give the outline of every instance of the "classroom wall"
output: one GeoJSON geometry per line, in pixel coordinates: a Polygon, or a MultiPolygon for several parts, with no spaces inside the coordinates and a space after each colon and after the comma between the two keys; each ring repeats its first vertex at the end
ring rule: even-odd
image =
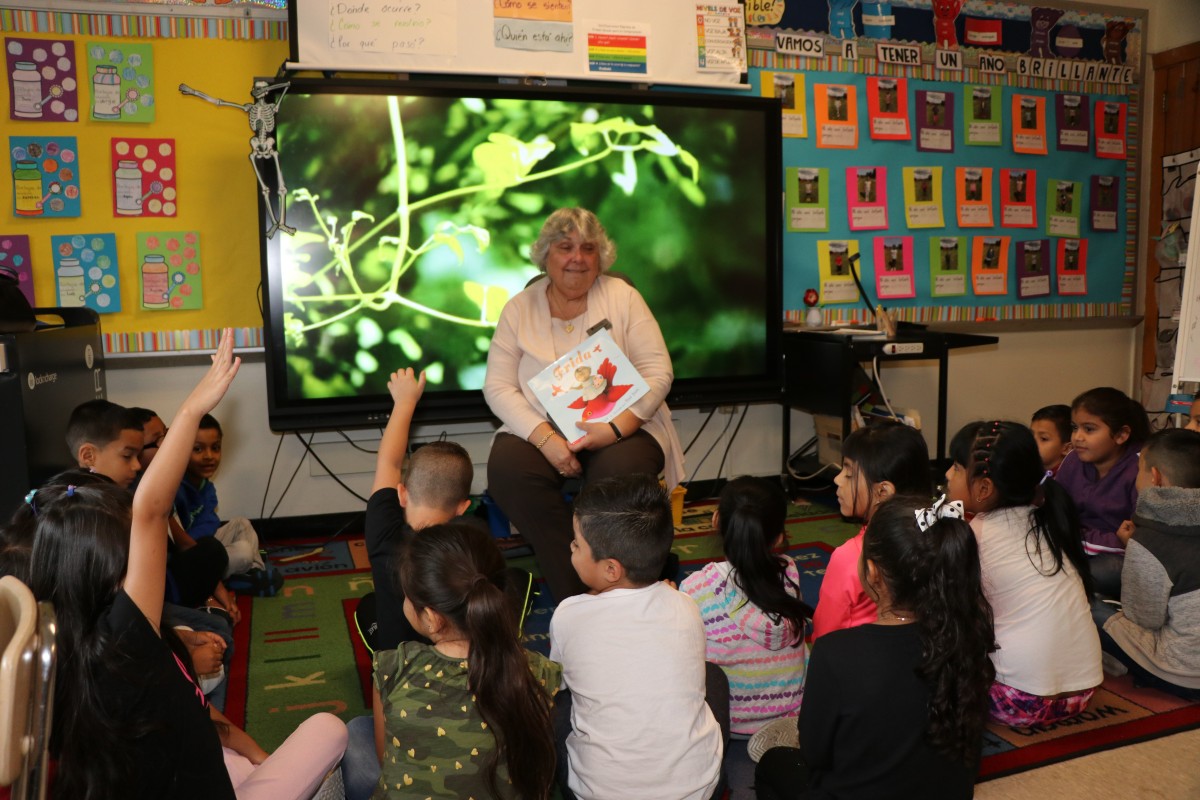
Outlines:
{"type": "MultiPolygon", "coordinates": [[[[1024,420],[1042,404],[1068,402],[1077,393],[1096,385],[1111,385],[1130,392],[1134,387],[1140,338],[1139,326],[1114,329],[1019,331],[1001,333],[998,345],[957,351],[950,357],[948,430],[951,434],[970,419],[1000,417],[1024,420]]],[[[268,430],[265,400],[265,373],[262,363],[246,364],[229,397],[216,412],[227,432],[226,460],[217,479],[224,514],[258,516],[276,447],[281,445],[266,509],[271,510],[294,468],[301,466],[275,516],[360,510],[362,506],[309,459],[300,463],[304,447],[290,434],[282,440],[268,430]]],[[[753,406],[734,441],[729,438],[738,418],[717,412],[688,455],[688,472],[694,471],[706,450],[715,445],[694,478],[714,478],[726,446],[730,451],[722,475],[778,473],[782,448],[779,407],[753,406]]],[[[148,406],[168,415],[202,373],[202,367],[135,367],[110,370],[108,378],[109,395],[115,402],[148,406]]],[[[932,448],[936,408],[937,363],[916,361],[884,366],[883,383],[895,407],[918,407],[932,448]]],[[[1108,5],[1150,9],[1147,51],[1156,52],[1200,39],[1200,21],[1193,0],[1126,0],[1108,5]]],[[[351,488],[365,495],[369,490],[374,456],[354,449],[335,434],[318,434],[315,449],[351,488]]],[[[446,428],[448,435],[464,443],[478,465],[474,491],[481,491],[491,427],[483,422],[446,428]]],[[[686,445],[698,431],[707,412],[681,410],[674,414],[681,439],[686,445]]],[[[813,434],[811,417],[792,411],[792,448],[813,434]]],[[[377,433],[360,431],[350,433],[362,447],[373,448],[377,433]]],[[[417,428],[413,438],[432,438],[442,434],[443,426],[417,428]]],[[[136,356],[121,363],[137,365],[136,356]]]]}

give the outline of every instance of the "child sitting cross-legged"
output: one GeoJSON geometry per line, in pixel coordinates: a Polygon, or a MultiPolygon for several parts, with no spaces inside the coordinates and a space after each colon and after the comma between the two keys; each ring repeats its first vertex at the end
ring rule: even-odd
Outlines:
{"type": "Polygon", "coordinates": [[[705,636],[698,607],[690,598],[658,580],[674,536],[669,500],[653,475],[630,474],[587,483],[575,500],[571,562],[591,593],[567,598],[558,605],[550,624],[551,658],[562,663],[564,680],[571,693],[570,733],[566,737],[568,798],[653,798],[657,800],[708,800],[719,785],[723,752],[722,731],[706,701],[705,636]]]}

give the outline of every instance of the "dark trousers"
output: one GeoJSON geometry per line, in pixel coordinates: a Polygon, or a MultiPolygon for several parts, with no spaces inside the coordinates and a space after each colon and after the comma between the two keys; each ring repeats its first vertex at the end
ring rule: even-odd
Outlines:
{"type": "MultiPolygon", "coordinates": [[[[534,445],[512,434],[501,433],[493,441],[488,462],[488,492],[504,513],[533,548],[539,568],[556,602],[587,591],[570,562],[570,545],[573,535],[571,507],[562,495],[565,480],[534,445]]],[[[583,482],[632,473],[660,474],[664,464],[663,451],[655,439],[644,431],[640,430],[621,441],[597,451],[583,451],[577,456],[583,468],[583,482]]]]}
{"type": "Polygon", "coordinates": [[[228,556],[224,546],[214,535],[196,540],[196,545],[186,550],[176,549],[168,555],[168,600],[184,607],[197,607],[203,605],[225,573],[228,563],[228,556]]]}
{"type": "Polygon", "coordinates": [[[757,800],[795,800],[806,797],[809,780],[809,770],[803,759],[799,748],[789,747],[774,747],[764,753],[755,769],[755,790],[757,800]]]}
{"type": "MultiPolygon", "coordinates": [[[[571,712],[573,703],[570,691],[564,688],[556,694],[554,700],[553,719],[557,758],[556,771],[556,780],[562,800],[577,800],[568,785],[568,755],[565,742],[572,729],[571,712]]],[[[731,728],[728,679],[723,670],[713,662],[705,662],[706,693],[705,700],[721,729],[723,746],[722,753],[727,752],[730,739],[731,728]]],[[[725,793],[727,786],[726,770],[722,764],[720,780],[711,800],[719,800],[725,793]]]]}

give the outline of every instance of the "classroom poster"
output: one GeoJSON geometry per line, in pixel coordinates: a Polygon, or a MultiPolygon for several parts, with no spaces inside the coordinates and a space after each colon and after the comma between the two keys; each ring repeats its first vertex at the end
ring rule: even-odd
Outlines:
{"type": "Polygon", "coordinates": [[[870,137],[877,140],[909,141],[911,137],[908,104],[907,81],[903,78],[881,77],[867,77],[867,100],[870,137]]]}
{"type": "Polygon", "coordinates": [[[890,0],[862,0],[862,11],[863,37],[879,40],[892,39],[892,27],[895,21],[890,0]]]}
{"type": "Polygon", "coordinates": [[[153,44],[110,42],[87,42],[88,64],[87,79],[91,87],[91,120],[130,123],[149,123],[155,121],[156,103],[154,92],[154,73],[153,44]]]}
{"type": "MultiPolygon", "coordinates": [[[[526,2],[497,2],[493,4],[493,40],[497,48],[554,52],[574,52],[573,4],[559,0],[526,0],[526,2]]],[[[700,26],[700,34],[703,38],[703,26],[700,26]]],[[[384,12],[390,11],[384,5],[384,12]]],[[[413,11],[419,11],[419,5],[413,11]]],[[[394,14],[396,9],[390,9],[394,14]]]]}
{"type": "MultiPolygon", "coordinates": [[[[697,26],[697,68],[702,72],[727,72],[744,73],[747,69],[745,49],[745,11],[740,3],[695,3],[697,26]]],[[[562,0],[544,0],[560,5],[562,0]]]]}
{"type": "Polygon", "coordinates": [[[14,120],[28,120],[46,122],[75,122],[79,119],[77,68],[74,40],[57,39],[5,37],[6,73],[9,77],[10,118],[14,120]]]}
{"type": "Polygon", "coordinates": [[[1008,293],[1008,270],[1010,237],[975,236],[972,245],[972,287],[974,294],[982,296],[987,295],[1003,295],[1008,293]]]}
{"type": "Polygon", "coordinates": [[[968,261],[966,237],[931,237],[929,241],[931,288],[931,296],[936,297],[947,297],[966,295],[966,277],[968,261]]]}
{"type": "Polygon", "coordinates": [[[1087,295],[1087,253],[1088,241],[1084,239],[1064,239],[1057,240],[1056,265],[1057,289],[1059,295],[1087,295]]]}
{"type": "Polygon", "coordinates": [[[1102,232],[1118,231],[1118,198],[1120,194],[1120,178],[1109,175],[1092,175],[1090,181],[1090,191],[1089,195],[1091,227],[1093,231],[1102,232]]]}
{"type": "Polygon", "coordinates": [[[0,267],[9,269],[16,275],[19,288],[30,304],[36,307],[33,282],[30,242],[29,237],[23,234],[0,234],[0,267]]]}
{"type": "Polygon", "coordinates": [[[121,311],[120,281],[115,234],[111,233],[94,234],[52,235],[51,240],[56,285],[57,305],[69,307],[85,306],[99,313],[113,313],[121,311]]]}
{"type": "Polygon", "coordinates": [[[1126,149],[1127,103],[1105,101],[1096,103],[1095,114],[1095,125],[1096,157],[1100,158],[1126,160],[1126,149]]]}
{"type": "Polygon", "coordinates": [[[954,138],[954,94],[946,92],[917,90],[916,97],[917,150],[921,152],[938,152],[951,153],[955,151],[954,138]]]}
{"type": "Polygon", "coordinates": [[[859,299],[859,293],[852,274],[853,264],[859,254],[859,244],[857,240],[818,240],[816,244],[820,281],[819,295],[821,304],[856,303],[859,299]]]}
{"type": "Polygon", "coordinates": [[[942,167],[904,167],[903,172],[903,183],[906,221],[909,228],[944,227],[942,180],[942,167]]]}
{"type": "Polygon", "coordinates": [[[829,229],[829,184],[828,169],[822,168],[790,167],[785,170],[786,180],[786,201],[788,212],[788,232],[823,232],[829,229]]]}
{"type": "Polygon", "coordinates": [[[76,138],[72,136],[46,137],[11,136],[9,140],[13,190],[13,209],[17,217],[67,218],[79,217],[81,212],[80,193],[80,168],[76,138]]]}
{"type": "Polygon", "coordinates": [[[114,216],[174,217],[177,211],[176,169],[176,148],[174,139],[149,139],[114,137],[110,142],[111,169],[110,173],[114,216]]]}
{"type": "Polygon", "coordinates": [[[1015,153],[1034,155],[1047,155],[1045,97],[1017,94],[1012,96],[1012,148],[1015,153]]]}
{"type": "Polygon", "coordinates": [[[1057,137],[1057,149],[1061,151],[1088,152],[1090,148],[1090,99],[1087,95],[1067,94],[1057,94],[1055,100],[1055,110],[1057,137]]]}
{"type": "Polygon", "coordinates": [[[820,148],[843,149],[856,149],[858,145],[857,87],[853,85],[831,84],[814,84],[814,113],[816,129],[816,146],[820,148]]]}
{"type": "Polygon", "coordinates": [[[586,31],[588,71],[593,74],[615,73],[648,75],[648,46],[651,39],[650,26],[634,22],[589,21],[583,23],[586,31]]]}
{"type": "Polygon", "coordinates": [[[774,97],[780,100],[782,108],[782,132],[784,137],[801,138],[808,138],[805,96],[805,74],[800,72],[776,72],[762,71],[760,75],[760,95],[766,97],[774,97]]]}
{"type": "Polygon", "coordinates": [[[845,170],[848,223],[851,231],[888,229],[887,187],[887,168],[882,166],[871,166],[867,167],[850,167],[845,170]]]}
{"type": "Polygon", "coordinates": [[[137,242],[140,307],[147,310],[194,310],[203,308],[200,234],[195,231],[145,232],[137,234],[137,242]]]}
{"type": "Polygon", "coordinates": [[[993,200],[993,169],[989,167],[956,167],[955,172],[956,215],[959,227],[994,227],[993,200]]]}
{"type": "Polygon", "coordinates": [[[916,296],[913,261],[913,238],[909,236],[876,236],[873,243],[874,253],[874,269],[876,281],[876,296],[879,300],[912,298],[916,296]]]}
{"type": "Polygon", "coordinates": [[[1047,181],[1046,214],[1046,233],[1050,236],[1078,237],[1080,230],[1080,220],[1082,204],[1082,182],[1052,179],[1047,181]]]}
{"type": "Polygon", "coordinates": [[[1001,86],[979,86],[969,85],[965,87],[964,118],[965,143],[970,146],[999,146],[1001,142],[1002,126],[1001,122],[1002,110],[1000,103],[1002,98],[1001,86]]]}
{"type": "Polygon", "coordinates": [[[1014,227],[1031,228],[1037,226],[1036,211],[1036,170],[1001,168],[1000,173],[1001,223],[1002,227],[1014,227]]]}
{"type": "Polygon", "coordinates": [[[1050,275],[1051,271],[1050,244],[1048,239],[1022,240],[1016,243],[1017,251],[1017,299],[1027,299],[1048,296],[1051,292],[1050,275]]]}

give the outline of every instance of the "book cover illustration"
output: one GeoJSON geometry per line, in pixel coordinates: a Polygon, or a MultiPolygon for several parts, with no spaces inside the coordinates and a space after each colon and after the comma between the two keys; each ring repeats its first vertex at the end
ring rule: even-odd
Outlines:
{"type": "Polygon", "coordinates": [[[576,424],[580,422],[607,422],[631,406],[649,391],[649,386],[614,341],[605,328],[586,339],[576,348],[548,366],[541,372],[529,380],[529,385],[555,425],[568,441],[574,443],[583,437],[584,433],[576,424]]]}

